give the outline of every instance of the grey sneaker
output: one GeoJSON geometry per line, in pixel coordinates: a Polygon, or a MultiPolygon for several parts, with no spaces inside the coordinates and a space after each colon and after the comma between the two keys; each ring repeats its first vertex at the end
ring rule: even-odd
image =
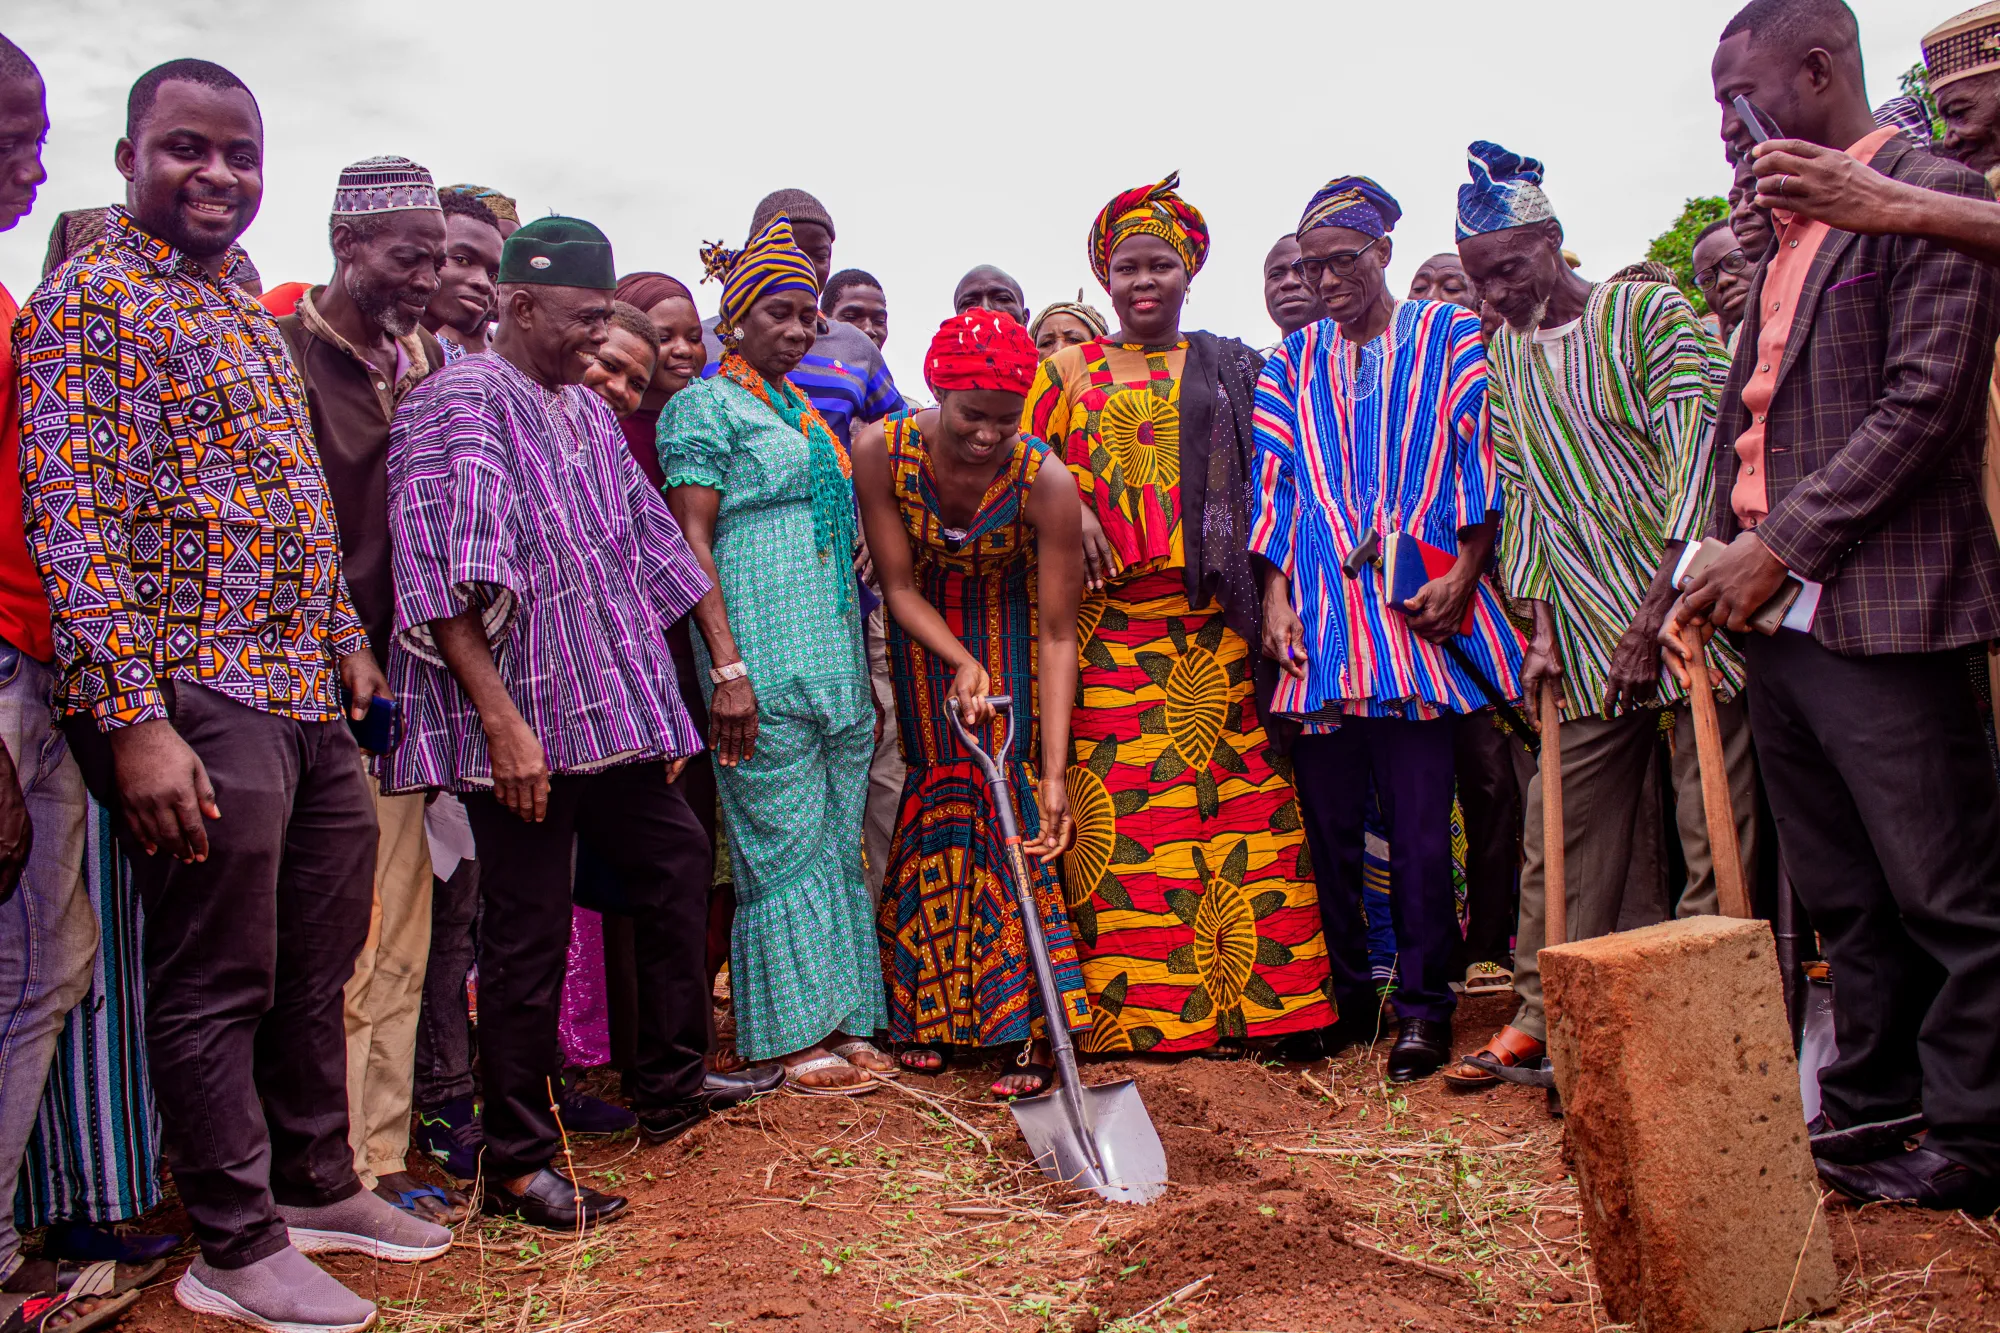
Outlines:
{"type": "Polygon", "coordinates": [[[447,1252],[453,1238],[450,1230],[395,1207],[371,1191],[364,1189],[334,1204],[311,1208],[277,1205],[277,1211],[288,1226],[292,1245],[302,1253],[354,1252],[393,1262],[417,1262],[436,1258],[447,1252]]]}
{"type": "Polygon", "coordinates": [[[239,1269],[215,1269],[198,1256],[174,1287],[175,1299],[183,1308],[277,1333],[362,1333],[375,1323],[377,1314],[374,1304],[352,1292],[291,1247],[239,1269]]]}

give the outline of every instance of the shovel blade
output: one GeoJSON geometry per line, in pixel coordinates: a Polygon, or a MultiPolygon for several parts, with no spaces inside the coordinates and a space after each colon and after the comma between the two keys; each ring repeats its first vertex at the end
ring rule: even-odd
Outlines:
{"type": "Polygon", "coordinates": [[[1167,1164],[1163,1145],[1132,1079],[1083,1089],[1094,1134],[1088,1125],[1077,1125],[1056,1091],[1012,1102],[1010,1108],[1039,1168],[1048,1176],[1076,1188],[1091,1189],[1110,1202],[1148,1203],[1161,1194],[1167,1185],[1167,1164]],[[1086,1145],[1086,1136],[1095,1142],[1097,1168],[1086,1145]]]}

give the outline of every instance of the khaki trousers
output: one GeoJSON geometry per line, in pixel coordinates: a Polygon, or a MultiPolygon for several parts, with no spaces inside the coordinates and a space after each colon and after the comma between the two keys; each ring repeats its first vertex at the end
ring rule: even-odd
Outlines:
{"type": "Polygon", "coordinates": [[[424,795],[384,796],[370,777],[379,827],[373,906],[368,934],[344,993],[350,1144],[357,1174],[371,1190],[382,1175],[405,1171],[409,1145],[416,1042],[431,935],[432,866],[424,826],[424,795]]]}
{"type": "MultiPolygon", "coordinates": [[[[1646,709],[1609,720],[1592,716],[1561,724],[1566,893],[1569,937],[1575,941],[1664,920],[1664,869],[1655,832],[1661,819],[1656,797],[1647,799],[1661,710],[1646,709]]],[[[1528,785],[1515,974],[1519,1008],[1511,1025],[1540,1040],[1547,1039],[1537,955],[1544,942],[1545,897],[1542,786],[1539,772],[1528,785]]],[[[1718,902],[1690,704],[1674,705],[1672,778],[1677,822],[1689,876],[1676,913],[1683,917],[1716,913],[1718,902]]],[[[1756,863],[1756,771],[1745,702],[1740,698],[1716,704],[1745,881],[1753,884],[1756,863]]]]}
{"type": "Polygon", "coordinates": [[[879,904],[906,773],[902,758],[892,675],[886,654],[886,605],[878,606],[866,622],[865,633],[873,696],[884,723],[870,766],[868,794],[864,814],[864,832],[867,861],[866,880],[872,899],[879,904]]]}

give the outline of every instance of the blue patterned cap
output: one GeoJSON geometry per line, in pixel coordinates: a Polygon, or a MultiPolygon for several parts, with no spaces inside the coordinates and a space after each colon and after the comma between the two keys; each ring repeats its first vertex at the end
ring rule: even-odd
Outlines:
{"type": "Polygon", "coordinates": [[[1317,192],[1306,208],[1297,227],[1298,235],[1321,226],[1339,226],[1379,238],[1390,232],[1401,216],[1400,205],[1384,188],[1367,176],[1349,175],[1330,181],[1317,192]]]}
{"type": "Polygon", "coordinates": [[[1472,182],[1458,189],[1457,239],[1529,225],[1552,219],[1556,214],[1540,187],[1544,168],[1538,160],[1516,154],[1490,141],[1476,141],[1468,147],[1468,167],[1472,182]]]}

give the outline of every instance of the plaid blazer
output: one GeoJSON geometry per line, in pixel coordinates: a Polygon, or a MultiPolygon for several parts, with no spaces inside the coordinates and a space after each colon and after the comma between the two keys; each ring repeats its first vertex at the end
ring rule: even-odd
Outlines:
{"type": "MultiPolygon", "coordinates": [[[[1937,651],[2000,637],[2000,549],[1981,492],[1987,394],[2000,326],[2000,273],[1937,243],[1906,235],[1866,236],[1830,231],[1808,271],[1766,424],[1767,514],[1757,533],[1794,572],[1825,584],[1812,633],[1827,649],[1850,655],[1937,651]]],[[[1741,462],[1733,445],[1749,423],[1741,390],[1756,365],[1765,267],[1755,278],[1717,418],[1714,535],[1727,542],[1742,530],[1729,502],[1741,462]]],[[[1880,149],[1872,166],[1895,179],[1960,197],[1992,198],[1982,178],[1898,135],[1880,149]]]]}

